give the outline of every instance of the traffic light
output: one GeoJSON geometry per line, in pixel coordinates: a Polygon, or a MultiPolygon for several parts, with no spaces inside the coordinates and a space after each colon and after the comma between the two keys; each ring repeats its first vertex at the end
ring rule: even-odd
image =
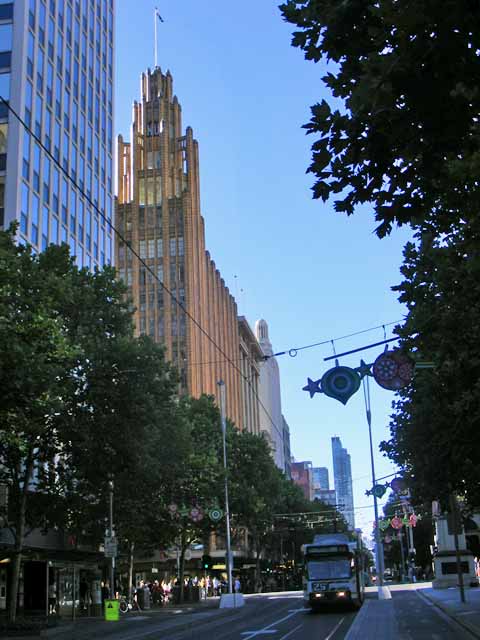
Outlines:
{"type": "Polygon", "coordinates": [[[202,565],[203,569],[209,569],[212,567],[213,563],[211,556],[207,554],[206,554],[202,556],[202,565]]]}

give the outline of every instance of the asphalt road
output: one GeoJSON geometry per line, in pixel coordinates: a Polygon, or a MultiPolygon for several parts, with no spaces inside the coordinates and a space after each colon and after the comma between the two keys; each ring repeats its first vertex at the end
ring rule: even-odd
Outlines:
{"type": "Polygon", "coordinates": [[[269,638],[276,640],[343,640],[357,613],[347,608],[335,609],[331,608],[319,613],[314,613],[304,609],[301,593],[293,592],[281,594],[259,594],[246,598],[246,605],[242,608],[221,613],[203,620],[201,625],[192,624],[190,628],[176,631],[163,628],[156,631],[153,626],[135,628],[133,624],[129,625],[128,632],[124,625],[119,640],[152,640],[160,638],[167,640],[196,640],[213,638],[217,640],[261,640],[269,638]]]}

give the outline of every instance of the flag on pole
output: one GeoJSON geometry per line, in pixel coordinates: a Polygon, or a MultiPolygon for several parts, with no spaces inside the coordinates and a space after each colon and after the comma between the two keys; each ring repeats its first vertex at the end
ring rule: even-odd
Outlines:
{"type": "Polygon", "coordinates": [[[155,11],[157,16],[162,23],[164,22],[164,21],[160,14],[157,7],[156,9],[155,7],[155,11]]]}

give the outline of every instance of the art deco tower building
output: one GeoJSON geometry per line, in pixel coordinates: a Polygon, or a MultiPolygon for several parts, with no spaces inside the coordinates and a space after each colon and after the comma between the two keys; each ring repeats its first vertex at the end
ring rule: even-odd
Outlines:
{"type": "Polygon", "coordinates": [[[121,135],[118,139],[118,197],[116,209],[116,223],[124,238],[187,311],[188,316],[123,242],[116,242],[116,264],[119,275],[127,283],[135,309],[136,334],[146,334],[165,345],[167,358],[177,366],[183,391],[197,397],[203,393],[217,395],[217,381],[223,379],[226,385],[227,415],[242,429],[240,374],[201,330],[199,325],[234,363],[238,361],[239,347],[239,333],[237,319],[237,305],[205,247],[204,221],[200,211],[199,168],[198,144],[190,127],[182,134],[181,107],[173,91],[172,77],[169,71],[164,75],[158,67],[141,75],[141,100],[133,104],[133,118],[130,142],[125,142],[121,135]]]}

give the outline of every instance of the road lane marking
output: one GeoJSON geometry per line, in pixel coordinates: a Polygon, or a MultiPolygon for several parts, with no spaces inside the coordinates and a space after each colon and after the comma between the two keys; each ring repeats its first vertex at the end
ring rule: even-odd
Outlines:
{"type": "Polygon", "coordinates": [[[303,626],[303,623],[302,623],[296,627],[280,638],[279,640],[284,640],[292,634],[303,626]]]}
{"type": "Polygon", "coordinates": [[[262,631],[267,631],[276,625],[278,625],[283,622],[289,619],[293,616],[302,611],[303,611],[303,607],[290,612],[288,615],[278,620],[273,622],[260,630],[256,631],[248,632],[244,632],[252,634],[245,637],[245,640],[249,640],[257,635],[262,631]]]}
{"type": "Polygon", "coordinates": [[[339,628],[345,619],[345,617],[341,619],[330,633],[325,639],[326,640],[330,640],[339,628]]]}
{"type": "Polygon", "coordinates": [[[265,635],[278,633],[276,629],[272,630],[268,630],[264,629],[266,630],[251,631],[241,632],[242,637],[244,635],[253,634],[253,635],[249,637],[254,637],[258,635],[265,635]]]}

